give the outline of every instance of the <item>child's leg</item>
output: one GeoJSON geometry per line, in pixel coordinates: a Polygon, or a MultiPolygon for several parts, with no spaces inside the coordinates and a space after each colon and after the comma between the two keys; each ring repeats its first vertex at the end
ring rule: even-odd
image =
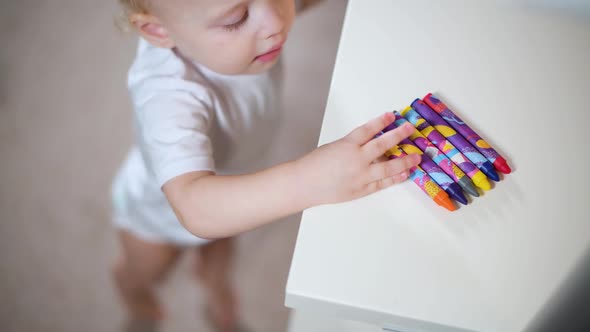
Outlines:
{"type": "Polygon", "coordinates": [[[156,285],[163,280],[167,273],[178,259],[181,252],[180,248],[167,244],[150,243],[140,239],[126,231],[122,230],[119,234],[122,249],[122,253],[113,267],[113,277],[122,299],[128,310],[131,320],[161,320],[164,314],[158,303],[154,291],[156,285]]]}
{"type": "Polygon", "coordinates": [[[195,263],[195,274],[197,278],[201,283],[206,293],[207,299],[207,307],[206,315],[219,330],[226,331],[230,331],[237,326],[237,299],[231,283],[231,271],[234,246],[234,240],[231,238],[214,241],[205,245],[196,248],[195,263]]]}

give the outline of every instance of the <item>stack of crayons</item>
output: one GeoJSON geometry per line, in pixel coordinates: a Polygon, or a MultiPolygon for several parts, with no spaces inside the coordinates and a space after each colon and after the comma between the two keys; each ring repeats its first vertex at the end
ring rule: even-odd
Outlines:
{"type": "Polygon", "coordinates": [[[439,205],[451,211],[457,210],[452,200],[457,201],[464,205],[469,204],[464,192],[475,197],[479,196],[478,188],[484,191],[491,190],[490,179],[496,182],[500,180],[497,171],[508,175],[511,171],[505,159],[442,102],[430,93],[422,99],[417,99],[408,107],[401,112],[393,111],[396,117],[394,122],[383,130],[383,134],[402,125],[406,122],[410,122],[416,129],[409,139],[405,139],[386,153],[387,157],[391,159],[401,157],[407,154],[422,154],[421,164],[410,170],[410,178],[429,196],[439,205]]]}

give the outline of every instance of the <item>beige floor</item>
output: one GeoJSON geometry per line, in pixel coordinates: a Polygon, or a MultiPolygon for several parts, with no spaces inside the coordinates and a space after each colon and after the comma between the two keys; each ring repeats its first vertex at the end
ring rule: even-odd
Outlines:
{"type": "MultiPolygon", "coordinates": [[[[0,297],[0,331],[115,331],[122,318],[122,311],[110,283],[108,267],[118,248],[109,219],[109,183],[131,142],[131,113],[125,87],[125,74],[134,53],[135,39],[117,32],[112,25],[117,1],[65,0],[50,1],[21,0],[1,2],[0,9],[0,297]]],[[[285,54],[288,74],[285,103],[292,126],[283,131],[276,143],[298,142],[297,148],[284,152],[283,158],[297,156],[314,147],[318,136],[345,7],[343,0],[327,0],[321,6],[302,16],[294,28],[285,54]]],[[[236,276],[246,321],[256,331],[285,331],[289,311],[283,306],[284,289],[298,226],[298,216],[241,236],[236,276]]],[[[200,293],[189,277],[189,264],[185,257],[161,292],[171,317],[164,325],[163,331],[207,331],[198,312],[200,293]]]]}

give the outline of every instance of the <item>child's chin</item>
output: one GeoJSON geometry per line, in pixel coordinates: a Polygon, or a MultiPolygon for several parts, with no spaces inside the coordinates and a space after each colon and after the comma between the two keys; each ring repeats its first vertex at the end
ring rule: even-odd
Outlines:
{"type": "Polygon", "coordinates": [[[255,60],[250,66],[248,69],[248,73],[246,74],[257,74],[262,73],[269,70],[276,65],[279,62],[280,56],[272,61],[268,62],[264,62],[255,60]]]}
{"type": "Polygon", "coordinates": [[[248,65],[244,68],[240,69],[236,68],[217,68],[217,70],[214,68],[210,68],[214,71],[220,74],[225,75],[254,75],[263,73],[269,70],[275,66],[279,62],[280,56],[272,61],[266,62],[255,60],[248,65]]]}

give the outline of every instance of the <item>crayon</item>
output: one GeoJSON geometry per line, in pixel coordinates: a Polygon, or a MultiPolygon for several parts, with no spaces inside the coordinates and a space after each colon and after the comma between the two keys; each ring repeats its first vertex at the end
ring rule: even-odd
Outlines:
{"type": "Polygon", "coordinates": [[[448,123],[426,104],[421,99],[416,99],[411,105],[414,110],[415,110],[438,131],[445,137],[460,151],[470,160],[489,178],[495,181],[500,181],[499,177],[491,163],[482,155],[468,142],[451,128],[448,123]]]}
{"type": "MultiPolygon", "coordinates": [[[[450,176],[452,180],[458,184],[466,192],[475,197],[479,197],[479,194],[475,188],[471,179],[440,150],[423,135],[419,130],[415,130],[410,139],[448,175],[450,176]]],[[[395,121],[396,125],[400,126],[409,121],[396,112],[395,111],[396,119],[395,121]]]]}
{"type": "MultiPolygon", "coordinates": [[[[436,203],[450,211],[455,211],[456,207],[452,202],[447,193],[443,190],[440,187],[420,166],[415,166],[410,169],[410,179],[425,193],[436,203]]],[[[408,155],[395,145],[393,148],[386,152],[386,156],[390,159],[394,159],[408,155]]]]}
{"type": "Polygon", "coordinates": [[[475,147],[492,163],[497,170],[505,174],[511,173],[511,169],[505,159],[492,147],[484,140],[472,129],[453,112],[446,105],[433,95],[430,93],[424,97],[424,102],[436,112],[475,147]]]}
{"type": "MultiPolygon", "coordinates": [[[[422,169],[427,172],[430,176],[442,189],[448,193],[451,198],[467,206],[468,202],[458,184],[457,184],[439,167],[412,142],[406,138],[399,143],[398,145],[402,150],[408,154],[418,154],[422,155],[422,162],[419,164],[422,169]]],[[[385,132],[397,128],[397,124],[392,123],[383,130],[385,132]]]]}
{"type": "Polygon", "coordinates": [[[453,145],[437,131],[411,107],[408,107],[401,112],[404,117],[418,129],[425,137],[448,157],[463,171],[468,175],[476,186],[486,191],[491,189],[491,185],[486,176],[453,145]]]}

